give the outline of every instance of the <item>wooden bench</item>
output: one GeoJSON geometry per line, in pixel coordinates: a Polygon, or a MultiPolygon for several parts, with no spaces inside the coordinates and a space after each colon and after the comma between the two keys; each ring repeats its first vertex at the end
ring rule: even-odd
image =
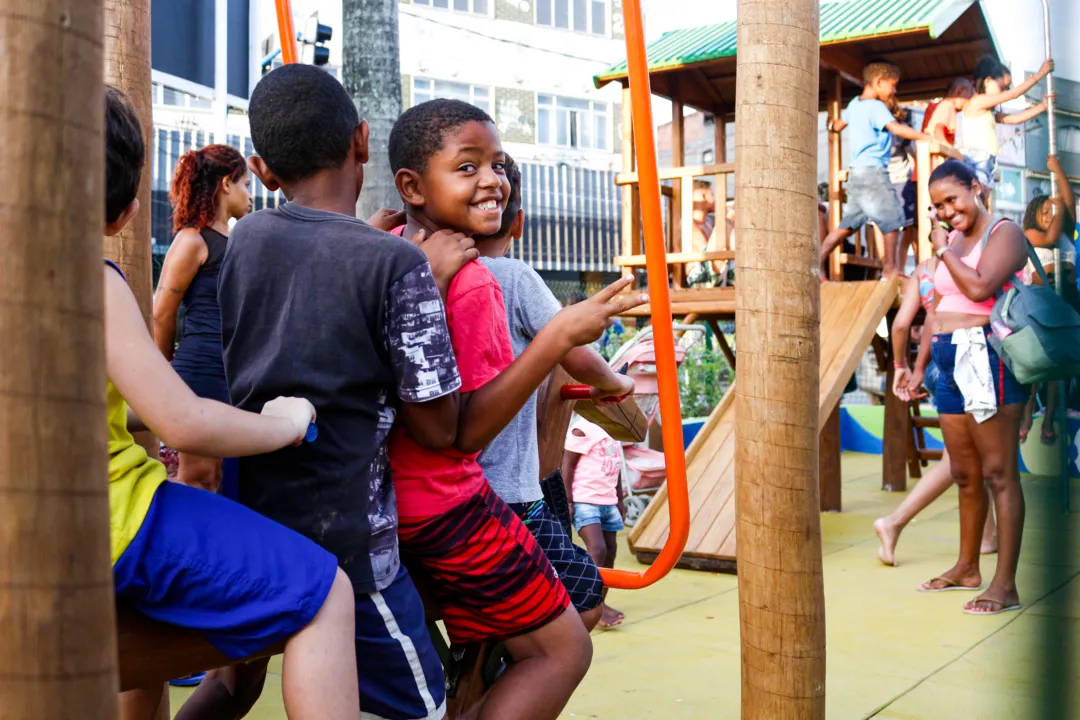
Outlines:
{"type": "MultiPolygon", "coordinates": [[[[236,663],[217,650],[199,633],[150,620],[122,602],[117,604],[117,614],[120,690],[159,688],[169,680],[236,663]]],[[[562,398],[560,390],[571,378],[558,366],[541,387],[538,394],[538,432],[541,479],[560,467],[565,439],[574,403],[562,398]]],[[[485,643],[460,649],[461,657],[452,659],[455,673],[447,693],[448,717],[454,718],[475,704],[485,693],[490,682],[483,671],[497,644],[485,643]]],[[[435,623],[440,619],[439,610],[426,591],[424,574],[411,567],[410,571],[423,599],[432,637],[446,667],[451,659],[450,651],[435,623]]],[[[278,644],[250,657],[246,661],[269,657],[283,652],[283,644],[278,644]]]]}

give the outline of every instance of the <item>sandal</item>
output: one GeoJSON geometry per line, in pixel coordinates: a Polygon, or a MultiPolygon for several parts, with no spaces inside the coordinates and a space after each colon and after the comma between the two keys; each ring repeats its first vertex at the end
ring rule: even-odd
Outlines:
{"type": "Polygon", "coordinates": [[[942,577],[935,577],[916,588],[921,592],[932,593],[952,591],[977,591],[982,589],[982,585],[973,587],[960,584],[948,578],[942,577]],[[926,586],[936,582],[941,582],[946,583],[945,587],[935,588],[930,588],[926,586]]]}
{"type": "Polygon", "coordinates": [[[963,608],[963,613],[971,615],[994,615],[1022,609],[1023,605],[1020,603],[1006,606],[1004,602],[990,598],[978,598],[966,604],[963,608]],[[998,607],[994,610],[985,610],[985,611],[973,609],[973,606],[978,603],[988,603],[998,607]]]}

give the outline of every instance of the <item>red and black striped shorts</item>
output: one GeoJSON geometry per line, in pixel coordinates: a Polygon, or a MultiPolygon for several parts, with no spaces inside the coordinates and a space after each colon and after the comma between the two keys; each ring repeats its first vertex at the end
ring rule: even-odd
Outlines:
{"type": "Polygon", "coordinates": [[[510,507],[495,495],[485,482],[483,490],[451,510],[434,517],[399,517],[399,534],[402,553],[411,556],[430,577],[430,591],[440,610],[451,642],[460,643],[505,639],[531,632],[553,621],[570,606],[570,598],[548,560],[530,532],[510,507]]]}

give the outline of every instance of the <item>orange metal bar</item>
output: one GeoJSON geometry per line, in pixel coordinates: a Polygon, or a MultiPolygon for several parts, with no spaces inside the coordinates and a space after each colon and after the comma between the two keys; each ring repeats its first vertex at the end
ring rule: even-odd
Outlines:
{"type": "Polygon", "coordinates": [[[659,399],[666,467],[670,528],[668,539],[653,564],[641,573],[608,569],[600,569],[605,585],[612,588],[636,589],[648,586],[665,576],[675,565],[684,550],[689,535],[689,506],[675,348],[661,212],[661,198],[651,106],[651,91],[645,48],[643,24],[639,0],[623,0],[624,25],[640,194],[647,271],[658,381],[659,399]]]}
{"type": "Polygon", "coordinates": [[[298,55],[294,23],[290,0],[275,0],[278,27],[283,63],[289,64],[298,62],[298,55]]]}

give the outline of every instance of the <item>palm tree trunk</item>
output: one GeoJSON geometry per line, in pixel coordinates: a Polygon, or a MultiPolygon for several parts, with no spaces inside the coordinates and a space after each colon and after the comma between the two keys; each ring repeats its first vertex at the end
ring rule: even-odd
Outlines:
{"type": "Polygon", "coordinates": [[[819,19],[817,0],[739,0],[736,121],[737,349],[736,500],[742,671],[742,717],[752,720],[820,720],[825,715],[825,626],[818,488],[819,299],[815,237],[819,19]]]}
{"type": "Polygon", "coordinates": [[[116,718],[116,638],[108,521],[103,327],[104,275],[100,241],[104,211],[102,0],[0,0],[0,41],[4,48],[3,91],[0,95],[0,165],[14,180],[0,214],[0,338],[0,587],[0,716],[14,720],[74,717],[101,720],[116,718]]]}
{"type": "Polygon", "coordinates": [[[402,203],[395,186],[388,155],[388,142],[391,129],[402,110],[402,98],[398,30],[398,0],[342,0],[343,29],[343,58],[342,81],[357,107],[361,118],[367,120],[370,126],[369,161],[366,166],[363,191],[357,205],[358,216],[365,219],[381,207],[400,208],[402,203]]]}

